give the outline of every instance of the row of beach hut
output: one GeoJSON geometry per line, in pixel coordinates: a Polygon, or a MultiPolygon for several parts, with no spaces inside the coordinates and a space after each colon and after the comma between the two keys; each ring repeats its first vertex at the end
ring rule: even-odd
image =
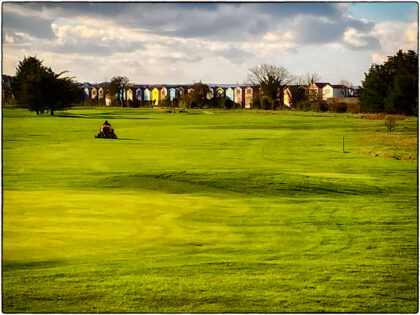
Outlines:
{"type": "MultiPolygon", "coordinates": [[[[131,102],[139,101],[142,102],[147,102],[153,105],[158,106],[161,101],[165,99],[173,100],[193,91],[192,85],[179,86],[163,85],[158,86],[144,85],[138,85],[136,86],[128,87],[117,96],[119,100],[131,102]]],[[[224,96],[244,108],[251,108],[256,95],[260,95],[261,91],[258,87],[252,86],[238,86],[210,86],[209,91],[206,96],[209,100],[216,96],[224,96]]],[[[346,96],[347,88],[341,85],[332,85],[328,83],[316,83],[307,87],[301,86],[310,92],[315,90],[316,94],[320,96],[321,100],[329,97],[346,96]],[[327,91],[332,95],[326,94],[327,91]]],[[[103,86],[85,83],[81,86],[85,100],[89,100],[102,102],[107,106],[111,106],[111,95],[107,93],[103,86]]],[[[290,92],[288,87],[286,87],[283,94],[283,104],[290,107],[290,92]]]]}
{"type": "MultiPolygon", "coordinates": [[[[140,101],[151,102],[152,104],[157,106],[162,100],[167,99],[171,101],[193,91],[192,86],[137,86],[133,87],[128,87],[117,96],[118,99],[124,101],[140,101]]],[[[224,96],[234,102],[246,108],[251,108],[256,87],[247,86],[225,87],[218,87],[214,86],[209,88],[209,91],[206,96],[210,101],[215,95],[220,96],[224,96]]],[[[105,100],[107,107],[111,102],[111,95],[105,91],[104,87],[84,83],[82,87],[85,100],[105,100]]]]}

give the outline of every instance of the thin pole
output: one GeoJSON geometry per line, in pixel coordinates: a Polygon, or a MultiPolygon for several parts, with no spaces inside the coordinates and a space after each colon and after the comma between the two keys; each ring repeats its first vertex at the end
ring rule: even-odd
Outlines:
{"type": "Polygon", "coordinates": [[[344,135],[343,138],[343,153],[345,153],[345,148],[344,135]]]}

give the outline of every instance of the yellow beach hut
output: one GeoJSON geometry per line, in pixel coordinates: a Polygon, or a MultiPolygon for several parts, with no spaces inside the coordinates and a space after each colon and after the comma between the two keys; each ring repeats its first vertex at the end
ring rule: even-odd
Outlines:
{"type": "Polygon", "coordinates": [[[152,93],[152,101],[155,106],[157,106],[159,102],[159,92],[158,88],[154,87],[156,88],[153,88],[152,93]]]}

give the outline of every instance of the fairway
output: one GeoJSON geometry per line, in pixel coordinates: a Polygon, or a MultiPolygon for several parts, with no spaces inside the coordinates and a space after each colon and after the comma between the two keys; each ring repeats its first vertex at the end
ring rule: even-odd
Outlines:
{"type": "Polygon", "coordinates": [[[172,114],[153,109],[111,108],[93,109],[79,108],[40,117],[26,110],[3,108],[3,312],[58,313],[108,312],[209,313],[234,312],[373,312],[412,313],[418,311],[417,174],[417,117],[400,121],[392,133],[387,132],[382,120],[357,119],[356,115],[283,111],[244,111],[190,110],[185,113],[172,114]],[[105,118],[112,124],[119,139],[94,139],[105,118]]]}

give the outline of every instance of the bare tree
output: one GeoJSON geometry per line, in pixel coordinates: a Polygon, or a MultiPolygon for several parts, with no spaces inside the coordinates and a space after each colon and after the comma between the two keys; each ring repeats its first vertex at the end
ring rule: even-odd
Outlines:
{"type": "Polygon", "coordinates": [[[353,84],[348,81],[344,79],[343,79],[341,80],[340,80],[339,84],[340,84],[348,88],[350,88],[352,85],[353,84]]]}
{"type": "Polygon", "coordinates": [[[265,97],[270,101],[271,105],[271,109],[275,109],[279,103],[279,101],[281,105],[283,102],[283,96],[282,98],[283,91],[287,84],[291,83],[292,77],[287,69],[281,66],[277,66],[266,64],[262,64],[262,65],[251,68],[247,78],[249,84],[259,86],[261,89],[265,97]]]}
{"type": "Polygon", "coordinates": [[[339,84],[344,86],[346,88],[343,91],[343,95],[344,97],[348,97],[350,94],[351,89],[353,84],[348,81],[344,79],[340,80],[339,84]]]}
{"type": "Polygon", "coordinates": [[[315,73],[307,73],[303,76],[303,80],[305,83],[307,85],[318,82],[321,80],[321,76],[317,73],[313,72],[315,73]]]}
{"type": "Polygon", "coordinates": [[[307,85],[305,76],[301,75],[293,75],[291,79],[291,84],[296,85],[302,86],[307,85]]]}
{"type": "Polygon", "coordinates": [[[129,83],[129,79],[127,77],[117,76],[112,78],[110,83],[109,90],[111,97],[115,99],[115,95],[117,95],[117,99],[120,103],[121,107],[123,105],[122,94],[123,96],[123,91],[127,88],[129,83]]]}

